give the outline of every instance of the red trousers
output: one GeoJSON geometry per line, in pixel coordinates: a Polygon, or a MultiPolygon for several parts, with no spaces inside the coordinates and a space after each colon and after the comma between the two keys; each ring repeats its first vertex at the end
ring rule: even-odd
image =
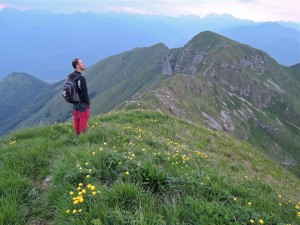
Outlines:
{"type": "Polygon", "coordinates": [[[73,109],[74,123],[74,127],[76,134],[77,135],[78,135],[85,132],[87,128],[88,121],[90,114],[90,108],[89,108],[84,111],[86,112],[81,112],[78,110],[73,109]]]}

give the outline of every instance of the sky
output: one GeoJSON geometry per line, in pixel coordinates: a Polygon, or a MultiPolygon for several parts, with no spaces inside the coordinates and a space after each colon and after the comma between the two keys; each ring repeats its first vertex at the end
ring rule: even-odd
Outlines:
{"type": "Polygon", "coordinates": [[[144,0],[0,0],[0,10],[6,7],[16,8],[21,10],[36,9],[42,9],[58,13],[67,13],[92,11],[97,12],[120,12],[140,14],[163,15],[171,16],[190,15],[197,15],[202,18],[211,13],[222,14],[230,14],[239,19],[247,19],[259,22],[268,21],[290,21],[300,23],[300,0],[150,0],[152,1],[144,0]]]}

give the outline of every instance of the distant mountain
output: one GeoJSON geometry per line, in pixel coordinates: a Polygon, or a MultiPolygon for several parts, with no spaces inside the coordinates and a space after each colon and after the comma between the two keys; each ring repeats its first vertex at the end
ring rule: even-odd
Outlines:
{"type": "Polygon", "coordinates": [[[285,65],[293,65],[300,62],[300,31],[285,27],[276,23],[263,23],[259,25],[245,26],[236,27],[229,30],[222,31],[218,32],[229,38],[262,50],[268,53],[272,57],[282,64],[285,65]]]}
{"type": "MultiPolygon", "coordinates": [[[[170,48],[180,47],[200,32],[210,30],[218,33],[222,31],[242,26],[252,26],[260,24],[247,20],[240,20],[230,15],[219,15],[213,14],[203,18],[196,16],[185,16],[175,17],[144,15],[136,15],[120,13],[76,13],[68,15],[51,13],[46,11],[22,11],[6,8],[0,11],[0,51],[5,57],[0,58],[0,63],[5,66],[0,67],[0,80],[13,71],[25,71],[47,82],[53,83],[62,79],[68,74],[71,67],[71,60],[76,57],[83,58],[87,66],[91,66],[101,59],[138,47],[145,47],[160,43],[164,43],[170,48]]],[[[283,41],[282,36],[286,31],[282,31],[282,27],[277,27],[277,35],[272,36],[273,40],[265,39],[261,36],[257,36],[259,40],[264,40],[260,44],[261,48],[283,65],[291,65],[291,62],[300,62],[297,51],[296,44],[288,39],[283,41]],[[273,54],[274,50],[277,54],[281,49],[285,51],[281,55],[273,54]],[[280,42],[282,45],[273,45],[280,42]]],[[[236,39],[234,34],[231,39],[252,45],[253,38],[248,39],[246,34],[242,40],[236,39]]],[[[259,33],[253,27],[253,33],[259,33]]],[[[266,37],[270,37],[270,33],[265,33],[266,37]]],[[[289,26],[296,27],[296,23],[289,26]]],[[[284,23],[287,27],[289,24],[284,23]]]]}
{"type": "MultiPolygon", "coordinates": [[[[225,131],[247,141],[258,147],[267,155],[300,176],[299,138],[300,134],[300,97],[299,64],[292,67],[281,66],[264,52],[239,43],[212,32],[201,32],[181,48],[170,49],[163,44],[157,44],[151,47],[137,48],[102,60],[87,69],[83,75],[87,77],[89,91],[92,103],[92,114],[106,113],[116,108],[140,108],[156,110],[182,118],[197,124],[202,124],[214,129],[225,131]]],[[[14,118],[21,118],[18,125],[6,123],[6,127],[13,129],[40,124],[64,121],[71,118],[72,107],[63,100],[61,93],[63,81],[47,86],[32,103],[23,108],[14,118]]],[[[5,131],[1,126],[1,132],[5,131]]]]}
{"type": "Polygon", "coordinates": [[[39,93],[44,90],[50,85],[36,78],[31,75],[24,73],[19,73],[15,72],[8,75],[4,80],[0,82],[0,96],[2,96],[0,100],[1,109],[0,114],[1,131],[0,134],[4,131],[9,131],[11,127],[15,127],[30,115],[25,113],[19,114],[23,110],[28,108],[29,105],[38,100],[39,93]]]}
{"type": "Polygon", "coordinates": [[[10,9],[5,9],[0,12],[0,22],[1,26],[0,33],[1,50],[2,54],[6,56],[1,59],[1,64],[6,66],[0,68],[0,79],[4,78],[5,75],[13,71],[25,71],[36,76],[40,79],[50,82],[61,80],[66,76],[71,68],[71,62],[73,58],[78,57],[83,58],[87,66],[94,64],[100,59],[137,47],[149,46],[162,41],[166,41],[165,35],[169,37],[167,40],[182,39],[180,32],[171,28],[164,24],[159,22],[153,23],[142,21],[132,18],[130,23],[125,15],[123,20],[118,17],[105,14],[79,13],[68,15],[57,14],[34,11],[21,11],[10,9]]]}

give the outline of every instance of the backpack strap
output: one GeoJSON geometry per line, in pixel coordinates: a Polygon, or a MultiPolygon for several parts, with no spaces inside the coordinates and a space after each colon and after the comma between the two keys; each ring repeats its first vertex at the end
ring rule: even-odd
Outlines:
{"type": "Polygon", "coordinates": [[[68,79],[70,79],[74,80],[74,81],[80,77],[82,75],[79,75],[73,72],[74,73],[72,73],[68,75],[68,79]],[[77,77],[71,78],[71,77],[71,75],[75,75],[77,77]]]}
{"type": "Polygon", "coordinates": [[[79,84],[78,86],[78,82],[76,82],[79,78],[81,75],[79,75],[73,72],[74,73],[72,73],[68,75],[68,79],[72,79],[76,84],[78,89],[80,89],[79,84]],[[69,76],[74,75],[77,77],[72,78],[69,76]]]}

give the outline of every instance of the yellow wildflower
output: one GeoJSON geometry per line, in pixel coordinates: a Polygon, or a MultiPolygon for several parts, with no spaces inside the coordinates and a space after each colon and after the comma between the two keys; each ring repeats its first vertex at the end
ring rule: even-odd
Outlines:
{"type": "Polygon", "coordinates": [[[129,175],[129,172],[127,171],[124,173],[127,175],[129,175]]]}
{"type": "Polygon", "coordinates": [[[78,204],[79,202],[80,201],[76,200],[72,203],[74,204],[78,204]]]}
{"type": "Polygon", "coordinates": [[[91,175],[86,175],[86,178],[89,178],[90,176],[91,175]]]}
{"type": "Polygon", "coordinates": [[[98,193],[94,191],[93,190],[92,195],[96,195],[98,193]]]}
{"type": "Polygon", "coordinates": [[[95,186],[91,186],[90,189],[90,190],[94,191],[92,190],[95,190],[95,186]]]}
{"type": "Polygon", "coordinates": [[[75,193],[72,191],[70,191],[69,194],[72,195],[75,193]]]}
{"type": "Polygon", "coordinates": [[[260,223],[258,224],[264,224],[264,222],[261,218],[258,222],[260,223]]]}
{"type": "Polygon", "coordinates": [[[82,192],[83,194],[87,192],[86,191],[85,189],[82,189],[82,192]]]}
{"type": "Polygon", "coordinates": [[[66,210],[66,213],[70,213],[70,210],[66,210]]]}
{"type": "Polygon", "coordinates": [[[83,183],[79,183],[78,185],[79,187],[83,186],[83,183]]]}
{"type": "Polygon", "coordinates": [[[255,222],[252,218],[250,221],[251,224],[254,224],[255,222]]]}
{"type": "Polygon", "coordinates": [[[78,211],[75,209],[71,212],[74,214],[78,211]]]}

